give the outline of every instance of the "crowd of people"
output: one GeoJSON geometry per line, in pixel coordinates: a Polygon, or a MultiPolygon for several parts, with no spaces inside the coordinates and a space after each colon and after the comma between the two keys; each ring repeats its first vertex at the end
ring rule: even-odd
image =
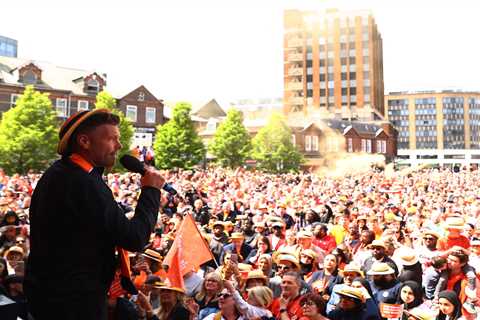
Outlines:
{"type": "MultiPolygon", "coordinates": [[[[389,174],[379,168],[334,179],[311,173],[272,175],[252,170],[211,168],[206,170],[173,170],[164,172],[167,181],[176,191],[162,192],[161,207],[157,225],[144,252],[130,253],[131,277],[134,288],[112,286],[108,302],[110,319],[282,319],[366,319],[399,318],[412,320],[445,319],[477,319],[480,312],[480,171],[464,168],[456,172],[447,168],[427,169],[389,174]],[[196,222],[215,259],[184,275],[184,288],[169,285],[163,260],[174,240],[178,229],[186,215],[191,215],[196,222]]],[[[26,320],[27,302],[22,288],[25,262],[29,252],[29,200],[41,174],[16,175],[8,176],[0,171],[0,293],[13,300],[26,320]]],[[[140,188],[140,176],[132,173],[109,173],[104,178],[119,205],[128,217],[133,215],[140,188]]]]}

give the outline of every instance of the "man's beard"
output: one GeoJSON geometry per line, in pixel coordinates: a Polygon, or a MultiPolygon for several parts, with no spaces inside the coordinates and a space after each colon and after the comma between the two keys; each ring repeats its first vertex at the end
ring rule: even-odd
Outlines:
{"type": "Polygon", "coordinates": [[[387,280],[383,278],[379,279],[374,279],[373,281],[376,286],[380,288],[386,288],[390,285],[390,281],[387,280]]]}

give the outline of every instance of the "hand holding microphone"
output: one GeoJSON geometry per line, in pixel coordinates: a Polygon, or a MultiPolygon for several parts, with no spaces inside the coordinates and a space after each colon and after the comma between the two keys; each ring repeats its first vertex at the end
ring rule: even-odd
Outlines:
{"type": "Polygon", "coordinates": [[[125,155],[120,158],[120,162],[128,171],[138,173],[142,175],[141,182],[142,186],[149,186],[154,187],[160,190],[163,189],[171,194],[175,194],[178,192],[168,184],[165,183],[165,180],[162,176],[159,171],[149,167],[145,167],[138,159],[130,155],[125,155]]]}

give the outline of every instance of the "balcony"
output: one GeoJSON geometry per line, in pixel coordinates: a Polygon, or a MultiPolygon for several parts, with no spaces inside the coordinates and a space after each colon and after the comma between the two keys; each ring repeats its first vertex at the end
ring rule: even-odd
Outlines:
{"type": "Polygon", "coordinates": [[[290,68],[288,71],[288,75],[291,76],[302,76],[303,74],[303,68],[290,68]]]}
{"type": "Polygon", "coordinates": [[[287,41],[287,47],[292,48],[302,47],[303,45],[303,43],[301,39],[299,38],[294,38],[287,41]]]}
{"type": "Polygon", "coordinates": [[[288,84],[287,82],[286,90],[293,91],[299,90],[303,90],[303,83],[301,82],[289,82],[288,84]]]}
{"type": "Polygon", "coordinates": [[[287,58],[287,61],[292,62],[298,62],[303,61],[303,54],[301,53],[291,53],[293,54],[289,54],[287,58]]]}

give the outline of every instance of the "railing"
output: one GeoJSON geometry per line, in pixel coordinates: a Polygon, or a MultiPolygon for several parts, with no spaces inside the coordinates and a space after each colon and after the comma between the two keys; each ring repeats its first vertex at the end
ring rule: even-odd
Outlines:
{"type": "Polygon", "coordinates": [[[303,54],[301,53],[291,53],[293,54],[289,54],[287,60],[290,61],[303,61],[303,54]]]}
{"type": "Polygon", "coordinates": [[[302,90],[303,88],[303,83],[301,82],[289,82],[291,83],[287,83],[286,89],[289,90],[302,90]]]}
{"type": "Polygon", "coordinates": [[[291,76],[302,76],[303,74],[303,69],[301,68],[290,68],[288,71],[288,75],[291,76]]]}

